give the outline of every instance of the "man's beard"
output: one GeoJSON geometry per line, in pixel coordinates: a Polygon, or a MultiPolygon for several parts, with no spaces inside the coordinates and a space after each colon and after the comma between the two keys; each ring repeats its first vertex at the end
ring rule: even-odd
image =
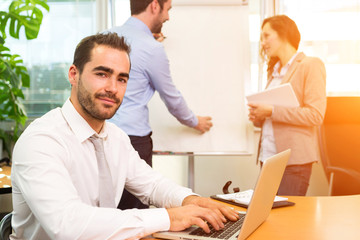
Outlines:
{"type": "Polygon", "coordinates": [[[92,98],[91,94],[83,87],[81,78],[79,78],[77,96],[79,103],[84,111],[90,116],[96,119],[100,120],[104,120],[112,118],[121,104],[121,100],[114,95],[115,94],[107,93],[95,93],[94,95],[94,99],[100,97],[106,97],[115,101],[118,105],[118,107],[114,108],[114,110],[109,112],[107,111],[102,111],[102,109],[108,109],[112,107],[113,106],[105,105],[98,107],[92,98]]]}
{"type": "Polygon", "coordinates": [[[159,23],[159,24],[153,27],[152,32],[153,33],[161,33],[162,28],[163,24],[164,23],[159,23]]]}

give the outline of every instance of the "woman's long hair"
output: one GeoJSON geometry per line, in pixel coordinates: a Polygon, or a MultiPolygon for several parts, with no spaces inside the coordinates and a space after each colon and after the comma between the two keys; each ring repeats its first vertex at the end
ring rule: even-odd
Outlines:
{"type": "MultiPolygon", "coordinates": [[[[280,38],[288,42],[297,50],[300,42],[301,36],[299,31],[295,22],[287,16],[285,15],[277,15],[264,19],[264,20],[262,24],[262,30],[266,23],[269,23],[271,27],[274,31],[276,31],[280,38]]],[[[272,75],[274,66],[279,60],[279,58],[277,57],[271,57],[267,59],[266,58],[265,52],[263,48],[261,46],[260,51],[260,55],[263,61],[266,59],[267,61],[268,69],[267,67],[268,79],[272,75]]]]}

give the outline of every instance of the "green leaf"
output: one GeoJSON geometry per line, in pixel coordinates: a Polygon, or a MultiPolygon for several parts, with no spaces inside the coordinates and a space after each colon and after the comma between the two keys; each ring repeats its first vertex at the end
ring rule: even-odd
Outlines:
{"type": "Polygon", "coordinates": [[[33,0],[34,3],[39,5],[43,7],[43,8],[49,12],[50,10],[50,9],[46,2],[48,1],[40,0],[33,0]]]}
{"type": "Polygon", "coordinates": [[[19,38],[19,34],[22,27],[26,28],[25,29],[25,34],[28,39],[33,39],[37,37],[43,17],[43,12],[37,7],[40,6],[49,12],[49,8],[45,1],[32,1],[16,0],[18,1],[13,1],[9,8],[9,15],[11,19],[10,24],[9,32],[11,36],[15,38],[19,38]]]}
{"type": "Polygon", "coordinates": [[[23,73],[22,76],[21,81],[22,79],[22,85],[23,87],[28,88],[30,87],[30,75],[26,73],[23,73]]]}
{"type": "Polygon", "coordinates": [[[4,45],[0,45],[0,52],[6,51],[10,51],[9,48],[5,47],[4,45]]]}
{"type": "Polygon", "coordinates": [[[28,22],[24,23],[25,29],[25,31],[27,39],[33,39],[37,38],[40,29],[40,25],[38,20],[36,19],[30,19],[28,22]]]}

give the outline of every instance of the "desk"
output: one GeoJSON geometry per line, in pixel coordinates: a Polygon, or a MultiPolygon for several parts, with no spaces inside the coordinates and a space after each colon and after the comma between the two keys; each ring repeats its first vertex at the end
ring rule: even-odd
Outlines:
{"type": "Polygon", "coordinates": [[[10,179],[11,171],[11,166],[1,166],[0,169],[0,194],[12,193],[10,192],[12,191],[11,184],[11,177],[10,179]]]}
{"type": "MultiPolygon", "coordinates": [[[[269,240],[278,239],[283,240],[287,239],[296,240],[340,240],[338,239],[354,240],[360,238],[360,195],[353,195],[353,196],[319,197],[289,197],[289,201],[296,202],[295,206],[273,209],[268,218],[247,240],[269,240]]],[[[242,207],[237,209],[244,210],[242,207]]]]}

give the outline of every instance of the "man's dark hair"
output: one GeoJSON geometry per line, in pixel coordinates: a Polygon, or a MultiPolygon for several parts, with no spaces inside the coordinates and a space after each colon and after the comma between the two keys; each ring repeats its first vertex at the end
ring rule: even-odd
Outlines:
{"type": "Polygon", "coordinates": [[[92,35],[84,38],[77,46],[74,54],[74,58],[73,63],[79,71],[80,75],[82,73],[84,66],[87,62],[91,61],[91,52],[93,48],[99,45],[103,45],[125,52],[129,55],[130,51],[130,47],[125,41],[124,37],[120,37],[115,33],[97,33],[99,34],[92,35]]]}
{"type": "Polygon", "coordinates": [[[130,3],[131,15],[136,15],[141,13],[144,12],[149,4],[154,1],[158,1],[159,4],[162,11],[165,2],[169,1],[167,0],[130,0],[130,3]]]}

